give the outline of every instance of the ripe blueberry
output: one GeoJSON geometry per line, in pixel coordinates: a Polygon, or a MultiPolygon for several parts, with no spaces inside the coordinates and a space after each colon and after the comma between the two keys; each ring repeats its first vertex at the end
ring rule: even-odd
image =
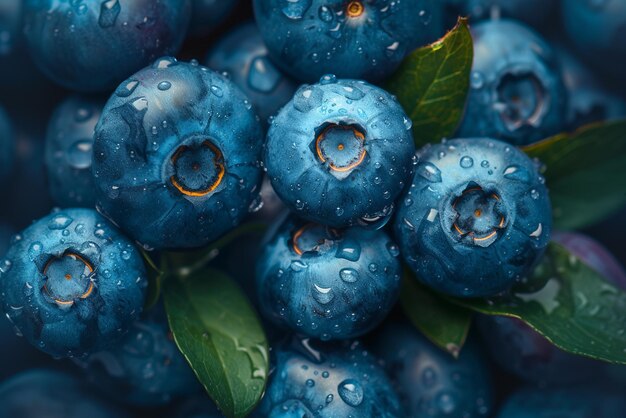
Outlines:
{"type": "Polygon", "coordinates": [[[207,66],[215,70],[227,72],[232,80],[247,96],[264,124],[270,116],[275,115],[277,111],[291,99],[297,87],[295,82],[282,74],[268,57],[268,53],[256,25],[249,23],[236,29],[220,41],[209,53],[205,61],[207,66]]]}
{"type": "Polygon", "coordinates": [[[14,238],[13,242],[0,266],[0,289],[2,308],[17,330],[32,344],[54,357],[67,357],[80,356],[103,349],[119,340],[142,311],[147,282],[142,258],[135,246],[104,218],[92,209],[68,209],[53,213],[37,221],[14,238]]]}
{"type": "Polygon", "coordinates": [[[102,91],[111,89],[129,75],[161,56],[176,53],[182,43],[190,20],[191,0],[165,0],[156,2],[152,0],[105,0],[70,1],[48,0],[25,0],[25,34],[31,54],[41,70],[56,82],[72,90],[87,91],[102,91]]]}
{"type": "Polygon", "coordinates": [[[470,81],[470,89],[464,117],[456,136],[461,137],[488,136],[518,145],[529,144],[561,131],[565,128],[566,94],[554,53],[549,45],[537,34],[523,24],[508,20],[482,22],[474,26],[472,32],[474,40],[474,57],[470,81]]]}
{"type": "Polygon", "coordinates": [[[562,77],[568,94],[567,119],[567,127],[572,130],[590,123],[619,119],[626,116],[626,102],[620,97],[606,90],[592,72],[574,56],[561,47],[556,49],[561,66],[562,77]]]}
{"type": "Polygon", "coordinates": [[[258,258],[257,271],[257,291],[261,308],[267,318],[281,325],[286,325],[293,330],[322,340],[350,338],[364,334],[382,321],[392,308],[398,295],[401,269],[398,248],[383,231],[365,229],[356,227],[343,230],[337,230],[321,225],[298,220],[293,217],[286,220],[269,239],[258,258]]]}
{"type": "Polygon", "coordinates": [[[332,74],[323,77],[319,84],[302,86],[291,101],[282,109],[272,123],[267,136],[265,163],[267,173],[276,192],[289,208],[308,220],[336,227],[383,222],[391,215],[393,204],[413,172],[414,145],[409,118],[392,96],[383,90],[365,82],[352,80],[337,80],[332,74]]]}
{"type": "Polygon", "coordinates": [[[95,207],[95,197],[94,184],[92,176],[92,153],[94,129],[104,106],[104,100],[78,96],[73,96],[64,101],[56,108],[48,125],[46,140],[45,159],[50,187],[50,192],[57,205],[64,207],[95,207]]]}
{"type": "Polygon", "coordinates": [[[68,374],[56,371],[41,369],[33,369],[17,375],[3,382],[0,386],[0,409],[3,417],[36,418],[44,417],[49,418],[126,418],[130,416],[124,411],[109,402],[94,395],[89,390],[82,381],[68,374]]]}
{"type": "Polygon", "coordinates": [[[383,362],[393,382],[404,405],[408,417],[428,416],[434,418],[453,417],[476,418],[489,416],[493,408],[493,389],[487,360],[474,340],[468,341],[456,359],[433,344],[409,325],[390,324],[374,336],[375,352],[383,362]]]}
{"type": "Polygon", "coordinates": [[[262,178],[260,164],[262,145],[262,128],[245,95],[231,82],[222,76],[194,63],[179,63],[173,58],[164,57],[137,73],[121,84],[107,103],[96,128],[93,165],[98,208],[144,246],[155,248],[182,248],[203,246],[237,225],[247,215],[250,204],[258,194],[262,178]]]}
{"type": "Polygon", "coordinates": [[[201,391],[201,387],[193,372],[173,341],[162,306],[158,306],[131,326],[129,333],[117,344],[108,350],[92,354],[84,360],[78,361],[85,371],[87,379],[113,398],[128,404],[147,407],[167,404],[176,398],[192,395],[197,392],[201,391]]]}
{"type": "Polygon", "coordinates": [[[372,355],[357,342],[340,345],[335,344],[331,345],[319,344],[312,340],[295,341],[290,345],[280,345],[274,351],[274,368],[264,397],[255,413],[254,417],[289,418],[295,417],[302,418],[329,418],[342,417],[365,418],[377,417],[382,418],[403,417],[399,400],[382,368],[376,362],[372,355]]]}
{"type": "Polygon", "coordinates": [[[419,46],[437,39],[443,33],[443,2],[435,0],[407,0],[391,2],[387,0],[332,0],[254,0],[254,7],[257,24],[273,59],[291,76],[304,82],[312,82],[330,72],[341,78],[352,78],[376,81],[386,78],[397,68],[407,53],[419,46]]]}
{"type": "Polygon", "coordinates": [[[419,161],[412,184],[399,207],[395,223],[395,232],[405,260],[421,281],[441,292],[455,296],[467,297],[488,296],[505,290],[524,277],[540,258],[549,242],[552,222],[550,202],[543,178],[537,173],[537,165],[518,149],[500,141],[484,138],[454,139],[425,147],[418,153],[419,161]]]}

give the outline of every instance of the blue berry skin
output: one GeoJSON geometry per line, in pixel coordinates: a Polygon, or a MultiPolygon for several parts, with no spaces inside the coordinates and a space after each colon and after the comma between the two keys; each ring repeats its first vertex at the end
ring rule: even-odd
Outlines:
{"type": "Polygon", "coordinates": [[[298,0],[294,1],[278,0],[254,0],[254,7],[257,24],[273,59],[288,73],[296,79],[305,82],[313,82],[325,74],[332,73],[341,78],[363,79],[374,82],[387,78],[399,66],[405,55],[417,47],[435,40],[443,34],[443,2],[432,0],[405,0],[396,2],[387,0],[298,0]]]}
{"type": "Polygon", "coordinates": [[[13,130],[9,119],[3,108],[0,106],[0,180],[6,179],[10,173],[13,164],[14,138],[13,130]]]}
{"type": "Polygon", "coordinates": [[[589,69],[574,56],[562,47],[556,49],[561,66],[562,77],[568,94],[567,121],[567,128],[573,130],[589,123],[614,120],[626,117],[626,102],[620,97],[611,93],[604,88],[589,69]]]}
{"type": "MultiPolygon", "coordinates": [[[[554,346],[530,327],[518,319],[505,317],[481,316],[477,322],[486,348],[496,363],[504,370],[528,382],[554,384],[566,384],[579,383],[598,378],[601,372],[606,371],[624,375],[625,367],[620,365],[610,365],[584,357],[567,353],[554,346]]],[[[571,232],[555,232],[552,237],[554,241],[562,245],[589,267],[595,270],[610,282],[622,289],[626,289],[626,271],[609,251],[591,238],[583,234],[571,232]]]]}
{"type": "Polygon", "coordinates": [[[626,64],[626,44],[622,41],[626,35],[626,3],[622,0],[589,1],[571,0],[564,0],[561,9],[561,17],[565,31],[569,39],[579,54],[587,59],[600,73],[612,76],[619,80],[623,77],[623,69],[626,64]]]}
{"type": "Polygon", "coordinates": [[[481,418],[491,416],[493,405],[493,386],[486,358],[478,345],[471,339],[466,343],[457,359],[434,345],[412,327],[406,324],[390,323],[374,336],[375,345],[374,352],[382,360],[403,404],[408,417],[426,417],[439,418],[450,417],[481,418]]]}
{"type": "Polygon", "coordinates": [[[64,101],[56,108],[48,125],[46,140],[45,159],[50,186],[50,192],[56,204],[62,207],[95,207],[95,193],[92,172],[92,154],[94,131],[105,103],[102,99],[78,96],[72,96],[64,101]]]}
{"type": "Polygon", "coordinates": [[[518,145],[524,145],[532,143],[563,130],[565,126],[566,94],[553,50],[539,35],[523,24],[508,20],[485,21],[473,26],[474,54],[469,93],[464,116],[457,134],[458,137],[488,136],[518,145]]]}
{"type": "Polygon", "coordinates": [[[119,340],[142,311],[147,281],[142,257],[133,244],[96,211],[88,209],[68,209],[52,213],[36,222],[16,236],[2,263],[0,274],[0,291],[2,308],[14,325],[27,340],[41,350],[55,357],[79,357],[92,352],[101,350],[119,340]]]}
{"type": "Polygon", "coordinates": [[[305,219],[335,227],[367,224],[380,219],[388,219],[393,209],[393,203],[409,180],[413,170],[414,147],[410,120],[401,107],[390,94],[379,88],[362,81],[338,80],[331,74],[323,77],[319,84],[301,86],[291,101],[282,109],[272,123],[267,136],[265,159],[267,173],[276,192],[289,208],[305,219]]]}
{"type": "Polygon", "coordinates": [[[537,27],[542,25],[551,14],[555,6],[556,0],[461,0],[462,5],[461,10],[461,14],[470,16],[472,21],[492,18],[505,17],[522,21],[530,25],[537,27]]]}
{"type": "Polygon", "coordinates": [[[190,36],[206,36],[224,22],[224,20],[231,13],[238,1],[239,0],[192,0],[192,8],[191,21],[189,29],[190,36]]]}
{"type": "Polygon", "coordinates": [[[20,42],[22,33],[23,7],[22,0],[4,0],[0,2],[0,35],[0,58],[11,54],[15,49],[20,42]]]}
{"type": "Polygon", "coordinates": [[[32,369],[14,376],[0,384],[0,409],[2,417],[37,418],[127,418],[131,416],[116,406],[94,395],[82,381],[67,373],[44,369],[32,369]]]}
{"type": "Polygon", "coordinates": [[[404,417],[398,397],[383,370],[376,362],[372,355],[358,343],[325,345],[312,340],[296,341],[289,345],[278,345],[273,354],[273,368],[265,395],[253,416],[275,418],[333,418],[340,417],[363,418],[387,418],[404,417]]]}
{"type": "Polygon", "coordinates": [[[83,367],[89,381],[113,398],[127,404],[145,407],[153,407],[167,404],[174,399],[199,393],[202,389],[196,377],[174,342],[168,326],[164,310],[158,307],[132,325],[128,334],[117,344],[108,350],[92,354],[84,360],[79,361],[79,365],[83,367]]]}
{"type": "Polygon", "coordinates": [[[122,83],[108,101],[96,128],[93,165],[98,208],[129,234],[148,248],[185,248],[205,245],[237,225],[247,215],[249,206],[258,195],[262,178],[260,163],[263,139],[261,126],[245,95],[230,80],[195,63],[179,63],[173,58],[163,57],[122,83]]]}
{"type": "Polygon", "coordinates": [[[57,83],[72,90],[88,92],[110,90],[129,75],[163,55],[176,54],[183,40],[191,17],[191,0],[111,0],[107,1],[93,0],[82,1],[52,0],[25,0],[25,35],[32,57],[41,70],[57,83]]]}
{"type": "Polygon", "coordinates": [[[374,231],[356,227],[340,231],[317,224],[308,223],[291,217],[281,224],[264,246],[258,258],[257,271],[257,291],[261,310],[268,319],[306,335],[324,340],[352,338],[363,334],[375,327],[391,311],[399,292],[401,267],[398,248],[382,230],[374,231]]]}
{"type": "Polygon", "coordinates": [[[620,392],[600,389],[591,385],[591,387],[575,387],[553,388],[549,389],[543,388],[525,387],[514,392],[506,401],[497,415],[497,418],[554,418],[558,417],[577,418],[614,418],[623,416],[626,408],[626,399],[620,392]]]}
{"type": "Polygon", "coordinates": [[[443,293],[460,297],[474,297],[489,296],[503,291],[525,276],[540,258],[549,242],[552,223],[550,202],[543,178],[537,173],[537,163],[532,161],[520,150],[503,142],[486,138],[469,138],[445,141],[440,144],[427,145],[418,152],[419,162],[412,184],[399,208],[395,222],[395,234],[406,262],[423,283],[443,293]]]}
{"type": "Polygon", "coordinates": [[[280,71],[269,58],[267,49],[255,24],[249,23],[234,30],[219,42],[209,53],[205,61],[206,65],[214,70],[227,72],[232,81],[246,94],[262,121],[266,121],[291,99],[298,86],[294,81],[284,75],[280,71]]]}

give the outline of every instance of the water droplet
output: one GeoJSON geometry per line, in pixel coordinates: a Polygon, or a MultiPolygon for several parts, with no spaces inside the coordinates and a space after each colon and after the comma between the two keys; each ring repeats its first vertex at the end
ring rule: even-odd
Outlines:
{"type": "Polygon", "coordinates": [[[76,169],[83,169],[91,167],[92,157],[92,147],[93,145],[92,140],[88,140],[79,140],[73,143],[68,149],[66,155],[67,161],[70,166],[76,169]]]}
{"type": "Polygon", "coordinates": [[[63,214],[58,214],[51,219],[48,225],[48,228],[52,230],[61,230],[66,228],[73,222],[72,218],[63,214]]]}
{"type": "Polygon", "coordinates": [[[99,20],[99,24],[102,28],[106,28],[114,26],[118,16],[121,10],[121,7],[118,0],[109,0],[101,3],[100,13],[99,20]]]}
{"type": "Polygon", "coordinates": [[[314,289],[313,294],[313,298],[321,304],[327,304],[334,299],[334,294],[331,287],[325,288],[314,284],[314,289]]]}
{"type": "Polygon", "coordinates": [[[338,385],[338,393],[342,400],[347,404],[353,407],[359,406],[363,401],[363,389],[360,383],[353,379],[346,379],[338,385]]]}
{"type": "Polygon", "coordinates": [[[477,71],[473,71],[471,74],[470,83],[471,87],[475,89],[481,89],[484,85],[484,78],[483,74],[477,71]]]}
{"type": "Polygon", "coordinates": [[[223,91],[221,87],[214,85],[212,85],[211,88],[210,87],[212,93],[217,97],[223,97],[223,91]]]}
{"type": "Polygon", "coordinates": [[[433,183],[437,183],[442,181],[441,172],[435,165],[429,162],[425,162],[420,164],[417,169],[420,176],[433,183]]]}
{"type": "Polygon", "coordinates": [[[353,283],[357,281],[359,277],[359,276],[358,272],[354,269],[350,268],[343,268],[345,269],[341,269],[339,274],[341,279],[345,282],[349,283],[353,283]]]}
{"type": "Polygon", "coordinates": [[[331,74],[326,74],[321,77],[320,80],[319,84],[324,85],[332,84],[337,82],[337,79],[335,75],[331,74]]]}
{"type": "Polygon", "coordinates": [[[339,248],[337,250],[336,257],[345,259],[351,261],[355,262],[359,260],[361,253],[361,246],[357,241],[347,238],[340,242],[339,248]]]}
{"type": "Polygon", "coordinates": [[[311,379],[307,379],[305,383],[307,387],[311,388],[315,386],[315,384],[314,380],[311,379]]]}
{"type": "Polygon", "coordinates": [[[392,257],[397,257],[400,253],[399,247],[395,244],[391,242],[388,242],[386,245],[387,249],[389,253],[392,257]]]}
{"type": "Polygon", "coordinates": [[[274,90],[282,78],[281,74],[270,60],[266,56],[254,57],[248,74],[248,85],[252,89],[262,93],[268,93],[274,90]]]}
{"type": "Polygon", "coordinates": [[[171,83],[168,81],[163,81],[158,84],[158,89],[162,91],[165,91],[171,88],[171,83]]]}
{"type": "Polygon", "coordinates": [[[524,182],[530,182],[530,173],[524,168],[514,165],[512,165],[507,167],[504,171],[504,177],[508,179],[521,181],[524,182]]]}
{"type": "Polygon", "coordinates": [[[333,13],[332,12],[329,8],[325,6],[321,6],[318,10],[318,15],[321,21],[327,22],[332,21],[333,17],[333,13]]]}
{"type": "Polygon", "coordinates": [[[470,168],[473,166],[474,162],[472,158],[468,156],[463,156],[460,160],[460,166],[463,168],[470,168]]]}
{"type": "Polygon", "coordinates": [[[296,272],[300,272],[308,268],[308,264],[300,260],[293,260],[290,265],[290,269],[296,272]]]}

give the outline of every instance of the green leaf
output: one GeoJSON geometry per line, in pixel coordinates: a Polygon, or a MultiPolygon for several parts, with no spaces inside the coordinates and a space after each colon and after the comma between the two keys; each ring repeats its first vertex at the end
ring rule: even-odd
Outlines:
{"type": "Polygon", "coordinates": [[[551,243],[543,260],[529,280],[530,285],[545,282],[543,287],[525,292],[519,290],[506,297],[484,299],[454,300],[460,305],[485,314],[510,316],[521,319],[559,348],[572,353],[610,362],[626,364],[626,294],[604,280],[601,276],[570,253],[563,247],[555,243],[551,243]]]}
{"type": "Polygon", "coordinates": [[[571,134],[563,133],[523,148],[531,157],[535,157],[545,164],[545,175],[553,206],[555,226],[560,229],[577,229],[601,220],[626,204],[626,120],[588,125],[571,134]]]}
{"type": "Polygon", "coordinates": [[[450,302],[419,282],[411,273],[405,271],[400,299],[403,310],[414,326],[432,342],[452,355],[457,358],[465,342],[471,324],[472,312],[450,302]]]}
{"type": "Polygon", "coordinates": [[[414,140],[418,148],[427,143],[440,141],[442,138],[452,136],[462,117],[469,86],[469,79],[473,57],[473,43],[466,19],[459,18],[457,25],[441,39],[431,45],[420,48],[408,55],[398,70],[386,84],[386,88],[397,97],[413,124],[414,140]]]}
{"type": "Polygon", "coordinates": [[[147,266],[148,287],[146,294],[146,300],[144,304],[144,310],[148,310],[155,306],[160,297],[162,280],[164,279],[165,273],[163,266],[164,259],[162,258],[161,268],[157,267],[157,263],[153,260],[152,255],[143,249],[139,249],[147,266]]]}
{"type": "Polygon", "coordinates": [[[169,323],[176,343],[210,396],[227,417],[244,417],[252,411],[261,398],[265,388],[269,367],[268,344],[258,316],[242,291],[232,279],[217,270],[206,269],[185,277],[170,277],[164,284],[164,300],[169,323]]]}

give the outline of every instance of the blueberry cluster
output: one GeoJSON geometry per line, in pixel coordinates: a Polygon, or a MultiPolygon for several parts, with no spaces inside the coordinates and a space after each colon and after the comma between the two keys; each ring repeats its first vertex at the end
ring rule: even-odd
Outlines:
{"type": "MultiPolygon", "coordinates": [[[[619,287],[626,289],[626,271],[607,249],[586,235],[553,230],[553,210],[542,161],[530,158],[521,148],[588,124],[626,117],[622,72],[626,61],[626,2],[622,0],[303,0],[233,0],[0,0],[0,261],[0,308],[7,319],[0,328],[0,377],[24,361],[30,369],[0,383],[0,417],[82,417],[171,416],[179,418],[223,417],[215,403],[203,394],[202,371],[190,367],[168,322],[160,281],[186,280],[189,268],[175,263],[205,250],[202,263],[214,262],[237,278],[259,312],[271,344],[270,371],[264,395],[250,416],[277,418],[490,417],[501,403],[499,417],[616,417],[624,415],[624,397],[570,385],[594,379],[626,384],[624,366],[605,365],[562,352],[517,318],[479,316],[463,351],[448,355],[406,322],[397,308],[404,280],[438,297],[466,301],[507,295],[529,278],[553,240],[619,287]],[[465,108],[453,138],[430,138],[429,124],[386,89],[411,52],[441,38],[460,14],[470,16],[474,54],[465,108]],[[251,218],[267,227],[265,237],[243,236],[246,242],[222,240],[251,218]],[[58,361],[61,372],[14,341],[15,334],[58,361]],[[499,381],[514,382],[514,390],[495,387],[499,381]]],[[[224,382],[203,382],[207,391],[224,382]]],[[[416,71],[416,83],[428,82],[416,71]]]]}

